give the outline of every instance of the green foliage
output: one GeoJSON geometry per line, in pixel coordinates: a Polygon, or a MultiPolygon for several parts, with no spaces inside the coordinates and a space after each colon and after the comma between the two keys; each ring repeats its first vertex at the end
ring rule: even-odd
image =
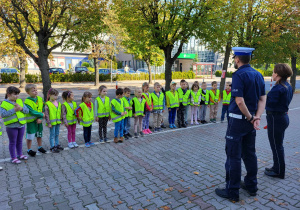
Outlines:
{"type": "Polygon", "coordinates": [[[19,83],[19,75],[16,73],[9,74],[3,73],[1,75],[2,82],[0,83],[19,83]]]}
{"type": "Polygon", "coordinates": [[[95,68],[91,67],[87,67],[88,71],[91,72],[95,72],[95,68]]]}
{"type": "MultiPolygon", "coordinates": [[[[125,80],[149,80],[149,74],[143,73],[139,74],[119,74],[116,76],[116,80],[120,81],[125,80]]],[[[193,71],[189,71],[187,72],[172,72],[172,79],[193,79],[195,78],[195,74],[193,71]]],[[[159,79],[164,80],[165,78],[165,74],[163,73],[159,74],[155,74],[155,79],[159,79]]],[[[154,78],[154,74],[152,74],[152,78],[154,78]]]]}
{"type": "Polygon", "coordinates": [[[81,66],[86,67],[90,67],[90,64],[87,62],[83,62],[81,65],[81,66]]]}
{"type": "MultiPolygon", "coordinates": [[[[217,77],[221,77],[222,73],[222,71],[219,71],[219,70],[215,72],[215,76],[217,77]]],[[[234,72],[226,72],[226,77],[231,78],[232,77],[232,73],[234,72]]]]}
{"type": "MultiPolygon", "coordinates": [[[[272,72],[273,72],[272,70],[268,70],[256,69],[258,71],[264,76],[272,76],[272,72]]],[[[216,71],[215,74],[216,77],[221,77],[222,73],[222,71],[216,71]]],[[[230,78],[232,77],[232,73],[234,72],[226,72],[226,77],[230,78]]]]}
{"type": "Polygon", "coordinates": [[[117,69],[119,69],[123,67],[122,61],[118,61],[117,64],[117,69]]]}

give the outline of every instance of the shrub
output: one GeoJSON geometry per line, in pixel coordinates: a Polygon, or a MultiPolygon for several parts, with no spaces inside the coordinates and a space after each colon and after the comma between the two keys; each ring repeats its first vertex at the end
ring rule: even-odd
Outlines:
{"type": "Polygon", "coordinates": [[[95,72],[95,68],[91,67],[87,67],[88,71],[91,72],[95,72]]]}
{"type": "Polygon", "coordinates": [[[86,67],[90,67],[90,64],[87,62],[83,62],[81,65],[81,66],[86,67]]]}
{"type": "MultiPolygon", "coordinates": [[[[222,73],[223,72],[219,70],[215,72],[215,76],[217,77],[221,77],[222,73]]],[[[231,78],[233,73],[234,72],[226,72],[226,77],[231,78]]]]}
{"type": "Polygon", "coordinates": [[[2,83],[19,83],[19,75],[16,73],[6,74],[8,73],[2,73],[1,75],[2,83]]]}

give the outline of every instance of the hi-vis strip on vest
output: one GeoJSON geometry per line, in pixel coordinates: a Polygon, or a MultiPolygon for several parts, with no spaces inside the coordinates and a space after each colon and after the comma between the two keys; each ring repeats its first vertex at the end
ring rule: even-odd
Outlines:
{"type": "MultiPolygon", "coordinates": [[[[29,106],[34,110],[41,113],[43,112],[43,99],[39,96],[37,96],[37,101],[36,103],[33,101],[29,99],[26,99],[24,103],[29,106]]],[[[34,116],[33,116],[29,113],[27,114],[26,115],[26,119],[27,123],[29,123],[34,121],[38,118],[34,116]]]]}
{"type": "MultiPolygon", "coordinates": [[[[125,96],[120,100],[123,100],[123,106],[126,107],[132,107],[132,100],[130,100],[130,104],[128,101],[126,97],[125,96]]],[[[123,116],[127,117],[132,117],[132,110],[128,110],[125,108],[127,113],[127,114],[123,116]]]]}
{"type": "Polygon", "coordinates": [[[166,94],[168,97],[170,101],[170,108],[174,108],[179,107],[179,99],[178,92],[176,91],[174,92],[175,94],[174,96],[173,92],[170,91],[167,91],[166,94]]]}
{"type": "Polygon", "coordinates": [[[135,114],[138,116],[143,116],[144,114],[146,100],[143,97],[141,103],[140,100],[136,97],[135,96],[132,100],[134,101],[135,114]]]}
{"type": "Polygon", "coordinates": [[[76,102],[72,101],[73,106],[73,110],[70,105],[65,101],[63,104],[66,108],[67,113],[66,115],[67,123],[70,125],[76,124],[77,120],[76,116],[75,115],[75,110],[77,107],[77,106],[76,102]]]}
{"type": "Polygon", "coordinates": [[[183,91],[180,87],[177,91],[179,95],[179,102],[181,102],[183,106],[187,106],[189,103],[190,90],[187,90],[185,94],[183,94],[183,91]]]}
{"type": "MultiPolygon", "coordinates": [[[[114,99],[111,101],[111,105],[113,105],[116,110],[121,113],[125,111],[124,110],[123,100],[120,99],[120,103],[121,102],[120,104],[116,99],[114,99]]],[[[118,122],[122,120],[123,118],[124,120],[124,116],[115,114],[112,110],[112,107],[111,110],[111,118],[113,122],[118,122]]]]}
{"type": "Polygon", "coordinates": [[[149,98],[146,93],[142,93],[143,97],[144,96],[149,107],[151,107],[152,102],[152,98],[150,93],[148,92],[147,92],[149,96],[149,98]]]}
{"type": "Polygon", "coordinates": [[[153,102],[153,110],[161,110],[163,109],[164,95],[161,91],[160,94],[159,99],[158,96],[157,97],[156,93],[151,93],[151,97],[153,102]]]}
{"type": "MultiPolygon", "coordinates": [[[[192,90],[191,92],[191,96],[193,99],[193,105],[196,106],[200,106],[199,97],[201,101],[200,94],[201,96],[201,93],[199,89],[198,92],[195,94],[192,90]]],[[[192,105],[192,101],[191,99],[191,103],[192,105]]]]}
{"type": "MultiPolygon", "coordinates": [[[[51,125],[57,125],[61,124],[61,104],[62,103],[58,102],[58,107],[55,106],[51,101],[47,101],[45,104],[48,106],[49,112],[49,118],[51,125]]],[[[48,125],[47,122],[46,125],[48,125]]]]}
{"type": "Polygon", "coordinates": [[[105,96],[104,104],[101,98],[100,100],[100,97],[97,97],[96,99],[98,103],[97,117],[99,118],[108,117],[109,117],[110,111],[110,101],[109,97],[105,96]]]}
{"type": "MultiPolygon", "coordinates": [[[[218,102],[220,94],[220,90],[218,88],[216,91],[216,96],[211,89],[209,92],[210,96],[211,97],[213,101],[218,102]]],[[[215,103],[210,102],[210,105],[213,105],[215,103]]]]}
{"type": "Polygon", "coordinates": [[[87,127],[91,126],[94,121],[94,107],[92,101],[91,103],[91,107],[90,111],[89,109],[85,103],[83,101],[79,106],[81,107],[82,111],[82,116],[83,114],[82,121],[80,121],[80,125],[84,126],[82,127],[87,127]]]}
{"type": "Polygon", "coordinates": [[[226,90],[223,90],[223,102],[221,103],[226,104],[230,104],[231,96],[231,91],[227,96],[227,94],[226,90]]]}
{"type": "MultiPolygon", "coordinates": [[[[6,117],[3,118],[3,121],[4,125],[7,125],[18,122],[21,124],[26,124],[26,120],[25,115],[22,111],[19,111],[14,114],[10,116],[6,117]]],[[[14,105],[6,101],[3,101],[1,105],[1,107],[8,111],[9,110],[14,109],[14,105]]],[[[16,102],[16,104],[21,105],[19,106],[24,107],[23,101],[21,99],[17,99],[16,102]]]]}

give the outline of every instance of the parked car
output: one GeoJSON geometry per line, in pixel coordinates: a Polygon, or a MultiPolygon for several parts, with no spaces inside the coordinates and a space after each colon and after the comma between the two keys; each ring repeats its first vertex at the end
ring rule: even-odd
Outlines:
{"type": "Polygon", "coordinates": [[[138,73],[132,69],[130,69],[128,73],[131,74],[133,74],[138,73]]]}
{"type": "Polygon", "coordinates": [[[100,68],[99,70],[99,74],[104,74],[105,75],[110,74],[110,71],[112,70],[105,68],[107,69],[103,68],[100,68]]]}
{"type": "Polygon", "coordinates": [[[125,72],[125,70],[123,69],[117,69],[117,74],[124,74],[125,72]]]}
{"type": "Polygon", "coordinates": [[[15,73],[19,74],[19,71],[15,68],[1,68],[0,71],[1,74],[4,73],[8,74],[15,73]]]}
{"type": "Polygon", "coordinates": [[[88,67],[81,66],[83,67],[75,67],[75,73],[89,73],[89,72],[87,68],[88,67]]]}
{"type": "Polygon", "coordinates": [[[141,68],[137,70],[138,72],[143,73],[147,73],[148,74],[149,73],[147,69],[141,68]]]}
{"type": "Polygon", "coordinates": [[[49,70],[49,74],[65,74],[64,70],[61,68],[50,68],[49,70]]]}

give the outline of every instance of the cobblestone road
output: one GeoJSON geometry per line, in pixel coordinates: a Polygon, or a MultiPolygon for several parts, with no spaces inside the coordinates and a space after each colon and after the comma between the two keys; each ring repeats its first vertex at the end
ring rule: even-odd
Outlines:
{"type": "MultiPolygon", "coordinates": [[[[257,153],[259,168],[258,175],[259,189],[257,197],[250,197],[244,191],[240,189],[240,202],[234,204],[215,195],[214,191],[216,187],[223,187],[225,178],[225,139],[226,123],[209,124],[173,130],[166,129],[162,132],[135,139],[131,139],[122,144],[109,143],[96,145],[90,148],[83,147],[82,126],[77,127],[77,142],[82,146],[73,150],[68,149],[57,154],[47,154],[39,155],[19,165],[14,165],[9,162],[8,141],[6,133],[1,137],[0,148],[0,165],[4,168],[0,173],[0,209],[64,209],[142,209],[300,209],[300,203],[300,144],[299,138],[300,134],[300,95],[295,95],[289,114],[291,122],[286,132],[285,145],[287,172],[285,181],[264,176],[264,168],[272,165],[272,157],[266,130],[257,131],[257,153]],[[198,176],[193,172],[199,172],[198,176]]],[[[60,141],[63,146],[67,146],[66,129],[61,126],[60,141]]],[[[49,131],[45,127],[43,141],[46,148],[49,149],[49,131]]],[[[96,122],[93,128],[92,139],[96,142],[98,138],[96,122]]],[[[109,138],[113,138],[113,127],[112,122],[109,126],[109,138]]],[[[266,125],[265,117],[263,117],[262,126],[266,125]]],[[[32,147],[36,149],[36,141],[32,147]]],[[[26,148],[24,144],[23,149],[25,154],[26,148]]],[[[243,167],[243,176],[246,171],[243,167]]]]}

